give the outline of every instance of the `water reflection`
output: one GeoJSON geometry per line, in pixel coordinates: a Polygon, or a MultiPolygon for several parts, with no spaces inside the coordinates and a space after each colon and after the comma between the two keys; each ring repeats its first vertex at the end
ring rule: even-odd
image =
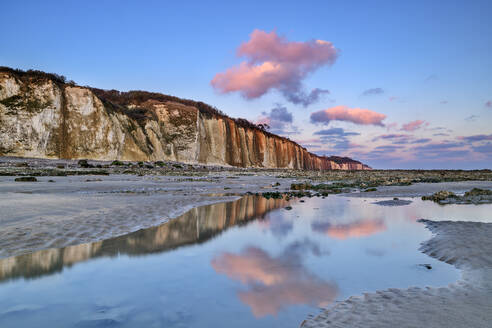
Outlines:
{"type": "Polygon", "coordinates": [[[373,204],[363,199],[347,199],[343,197],[309,198],[303,202],[293,203],[290,211],[281,208],[287,205],[286,201],[249,196],[234,202],[207,206],[195,209],[161,226],[100,242],[44,251],[0,260],[0,327],[147,327],[240,327],[297,327],[309,313],[317,313],[317,306],[325,306],[353,295],[384,289],[447,285],[460,277],[457,270],[418,251],[419,244],[431,236],[422,224],[413,222],[415,217],[432,218],[486,218],[490,216],[492,206],[441,207],[417,199],[407,206],[387,207],[373,204]],[[419,268],[420,263],[431,263],[432,270],[419,268]]]}
{"type": "Polygon", "coordinates": [[[336,284],[324,281],[307,270],[302,262],[302,258],[307,252],[311,252],[318,257],[322,255],[318,245],[306,239],[302,242],[295,242],[286,247],[283,253],[276,257],[271,256],[261,248],[255,247],[248,247],[240,255],[226,252],[213,259],[211,263],[216,272],[227,275],[231,279],[239,280],[247,286],[247,290],[238,292],[238,296],[241,301],[251,307],[252,312],[255,317],[262,317],[268,315],[275,315],[282,309],[289,305],[304,304],[321,306],[330,304],[335,298],[338,292],[336,284]]]}
{"type": "Polygon", "coordinates": [[[325,234],[333,238],[343,240],[351,238],[356,238],[369,236],[385,230],[386,230],[386,226],[383,220],[379,219],[372,220],[368,219],[364,219],[355,222],[344,224],[333,224],[329,222],[314,222],[312,225],[313,232],[314,231],[325,234]]]}
{"type": "Polygon", "coordinates": [[[156,227],[142,230],[126,235],[98,242],[65,247],[57,249],[49,249],[15,257],[0,259],[0,281],[20,277],[33,278],[62,271],[64,267],[71,266],[76,263],[99,257],[111,257],[123,254],[134,256],[168,251],[186,245],[202,243],[216,236],[232,226],[245,224],[254,219],[261,219],[271,210],[286,206],[288,202],[282,199],[270,199],[254,196],[246,196],[236,201],[216,204],[195,208],[175,219],[156,227]]]}

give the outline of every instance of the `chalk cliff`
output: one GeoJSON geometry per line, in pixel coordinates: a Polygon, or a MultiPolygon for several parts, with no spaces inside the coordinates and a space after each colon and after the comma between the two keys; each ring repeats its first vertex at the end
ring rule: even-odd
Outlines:
{"type": "Polygon", "coordinates": [[[242,119],[232,119],[206,104],[165,95],[140,91],[120,92],[113,90],[109,91],[78,86],[60,76],[36,71],[25,72],[0,66],[0,155],[7,156],[108,160],[151,161],[162,160],[247,167],[306,169],[322,170],[331,169],[358,170],[370,168],[349,158],[335,157],[321,157],[311,153],[293,141],[267,132],[242,119]]]}

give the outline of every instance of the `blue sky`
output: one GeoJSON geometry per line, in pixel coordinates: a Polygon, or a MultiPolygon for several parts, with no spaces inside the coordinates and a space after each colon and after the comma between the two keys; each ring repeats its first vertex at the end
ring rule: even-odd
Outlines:
{"type": "Polygon", "coordinates": [[[286,135],[320,154],[348,155],[379,168],[492,168],[492,102],[492,50],[492,1],[311,1],[304,3],[297,1],[253,1],[237,3],[228,1],[205,2],[191,1],[172,2],[162,1],[3,1],[0,5],[1,18],[0,23],[0,65],[24,69],[37,69],[62,74],[82,85],[121,90],[141,89],[204,101],[219,108],[230,116],[271,122],[276,132],[286,135]],[[257,98],[245,99],[240,91],[224,92],[210,83],[215,76],[239,65],[247,59],[237,56],[236,52],[241,45],[253,41],[252,34],[255,30],[272,33],[284,43],[295,42],[307,44],[313,40],[329,41],[339,53],[333,64],[322,63],[307,72],[299,81],[305,92],[318,88],[331,91],[307,107],[293,103],[275,86],[257,98]],[[386,115],[380,125],[356,123],[352,120],[331,116],[329,120],[312,123],[311,114],[336,107],[350,112],[358,108],[386,115]],[[404,130],[404,124],[418,121],[414,130],[404,130]]]}

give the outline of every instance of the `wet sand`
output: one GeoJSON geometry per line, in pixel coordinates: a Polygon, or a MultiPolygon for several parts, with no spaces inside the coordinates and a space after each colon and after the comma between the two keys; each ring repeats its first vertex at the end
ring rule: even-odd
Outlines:
{"type": "Polygon", "coordinates": [[[443,288],[425,288],[391,289],[352,297],[335,305],[318,315],[303,322],[301,326],[306,328],[323,327],[468,327],[491,327],[492,317],[492,223],[462,222],[440,221],[442,222],[422,221],[434,234],[434,237],[422,244],[421,251],[430,256],[453,265],[462,270],[462,278],[455,283],[443,288]]]}
{"type": "MultiPolygon", "coordinates": [[[[246,173],[225,171],[215,172],[200,176],[186,176],[113,174],[108,176],[88,175],[59,177],[47,176],[37,176],[38,182],[14,182],[15,176],[0,176],[0,258],[27,253],[38,250],[56,247],[62,247],[103,240],[160,224],[178,216],[195,207],[214,203],[234,200],[247,192],[257,192],[288,191],[291,184],[301,180],[293,178],[279,178],[275,172],[246,173]]],[[[439,190],[449,190],[459,193],[475,187],[484,188],[492,188],[492,181],[468,181],[467,182],[419,183],[408,186],[384,186],[373,192],[354,192],[343,196],[360,197],[408,197],[427,195],[439,190]]]]}
{"type": "Polygon", "coordinates": [[[214,203],[234,200],[247,192],[283,191],[289,188],[291,179],[277,179],[273,176],[239,176],[232,173],[219,173],[201,177],[177,176],[145,176],[123,175],[99,176],[39,177],[37,182],[14,182],[14,177],[0,176],[0,258],[27,253],[38,250],[56,247],[62,247],[103,240],[160,224],[178,216],[195,207],[214,203]],[[271,186],[278,182],[280,186],[271,186]]]}

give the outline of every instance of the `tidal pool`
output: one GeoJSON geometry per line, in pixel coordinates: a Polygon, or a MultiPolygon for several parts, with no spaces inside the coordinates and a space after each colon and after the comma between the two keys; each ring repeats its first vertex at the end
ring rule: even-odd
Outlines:
{"type": "Polygon", "coordinates": [[[411,203],[403,206],[380,206],[370,199],[335,196],[288,201],[246,196],[236,201],[200,207],[162,225],[104,241],[41,251],[0,260],[0,327],[298,327],[305,317],[350,296],[390,288],[406,288],[412,286],[444,286],[459,279],[461,273],[452,266],[426,256],[418,250],[420,243],[430,238],[431,234],[417,218],[486,221],[492,209],[490,205],[443,206],[413,198],[411,203]]]}

